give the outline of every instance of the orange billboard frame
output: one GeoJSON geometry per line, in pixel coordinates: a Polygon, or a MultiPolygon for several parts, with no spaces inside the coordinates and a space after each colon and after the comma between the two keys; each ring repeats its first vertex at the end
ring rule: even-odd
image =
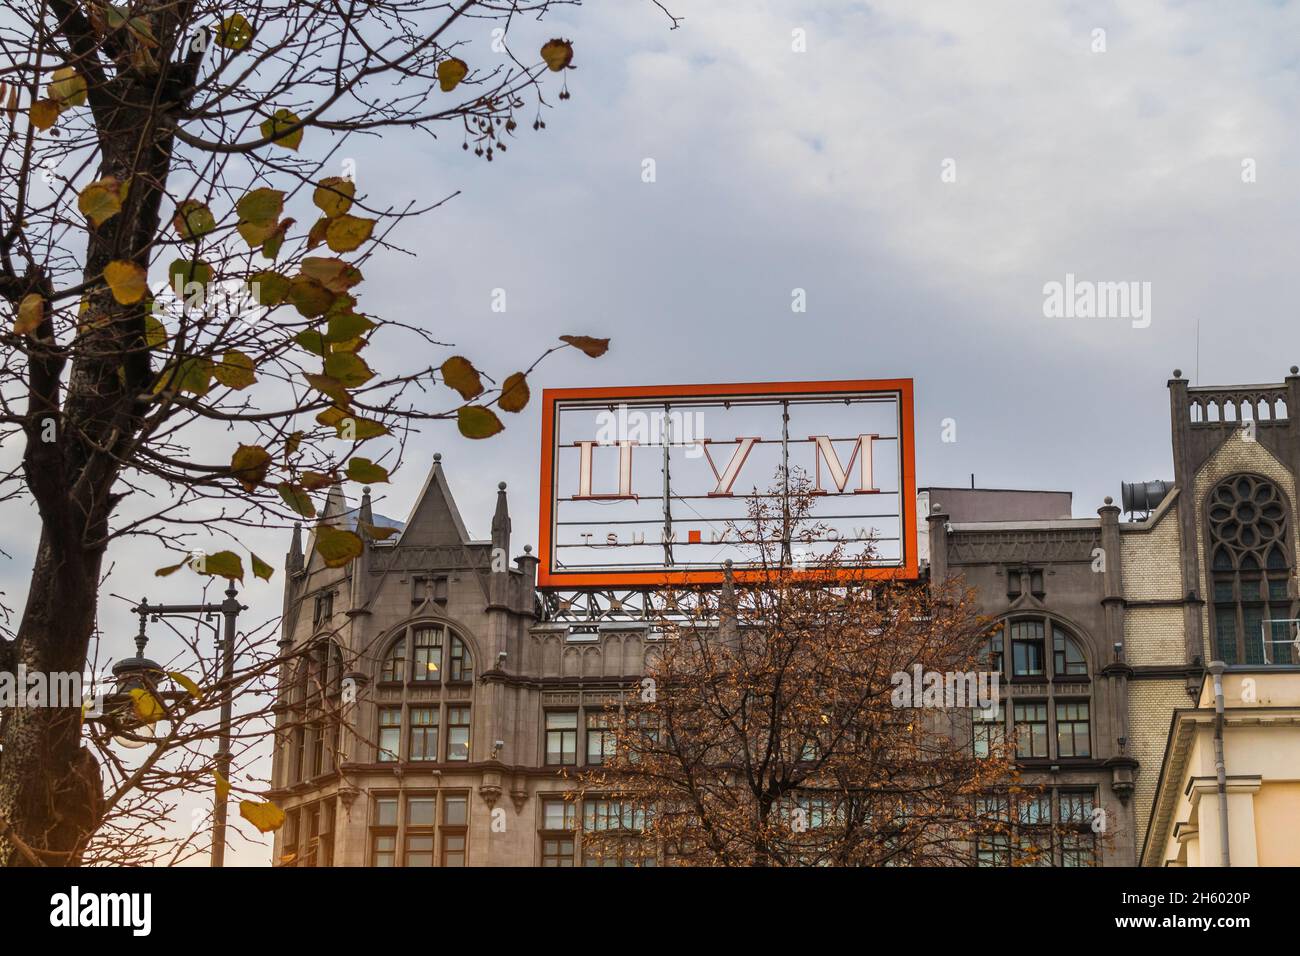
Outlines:
{"type": "MultiPolygon", "coordinates": [[[[900,546],[903,559],[901,564],[867,569],[861,573],[873,579],[914,579],[918,577],[915,450],[914,433],[913,380],[909,378],[890,379],[675,385],[559,388],[543,390],[542,401],[538,586],[544,588],[616,588],[721,584],[723,571],[703,570],[555,571],[553,549],[556,514],[556,413],[558,404],[565,401],[616,401],[683,398],[757,398],[782,396],[833,396],[844,393],[896,394],[899,408],[900,518],[900,546]]],[[[737,578],[747,577],[747,572],[737,571],[737,578]]]]}

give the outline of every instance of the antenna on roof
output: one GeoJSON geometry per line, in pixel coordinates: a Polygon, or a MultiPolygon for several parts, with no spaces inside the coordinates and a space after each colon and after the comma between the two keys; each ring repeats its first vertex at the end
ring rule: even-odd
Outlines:
{"type": "Polygon", "coordinates": [[[971,473],[970,478],[970,486],[973,491],[975,488],[975,477],[974,473],[971,473]]]}

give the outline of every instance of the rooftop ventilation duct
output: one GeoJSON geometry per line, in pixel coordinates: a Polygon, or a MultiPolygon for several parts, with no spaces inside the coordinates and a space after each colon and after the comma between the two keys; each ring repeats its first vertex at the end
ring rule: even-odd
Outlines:
{"type": "Polygon", "coordinates": [[[1159,506],[1173,486],[1173,481],[1153,480],[1142,482],[1122,482],[1122,507],[1125,512],[1131,514],[1140,512],[1148,515],[1159,506]]]}

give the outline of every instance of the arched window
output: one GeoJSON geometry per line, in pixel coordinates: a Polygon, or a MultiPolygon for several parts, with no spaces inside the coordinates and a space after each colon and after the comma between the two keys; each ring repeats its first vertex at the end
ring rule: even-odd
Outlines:
{"type": "Polygon", "coordinates": [[[344,668],[342,650],[332,639],[322,637],[310,645],[295,664],[291,681],[288,779],[291,784],[311,779],[333,770],[337,758],[340,740],[340,709],[344,668]]]}
{"type": "Polygon", "coordinates": [[[1207,510],[1213,615],[1214,655],[1228,664],[1292,663],[1295,658],[1289,641],[1295,615],[1288,585],[1292,572],[1289,507],[1278,485],[1260,476],[1243,474],[1224,479],[1210,494],[1207,510]]]}
{"type": "Polygon", "coordinates": [[[380,684],[390,685],[379,697],[376,725],[375,759],[381,762],[424,762],[465,761],[470,758],[471,704],[464,688],[449,689],[456,685],[472,684],[474,665],[468,642],[441,622],[423,621],[404,626],[384,651],[379,668],[380,684]]]}
{"type": "Polygon", "coordinates": [[[985,658],[990,669],[1000,672],[1000,680],[1042,687],[1029,695],[1008,696],[1004,691],[997,707],[975,713],[974,744],[976,756],[983,756],[1014,733],[1017,759],[1048,760],[1092,757],[1090,695],[1081,691],[1090,679],[1084,640],[1051,615],[1022,615],[1006,620],[991,634],[985,658]]]}

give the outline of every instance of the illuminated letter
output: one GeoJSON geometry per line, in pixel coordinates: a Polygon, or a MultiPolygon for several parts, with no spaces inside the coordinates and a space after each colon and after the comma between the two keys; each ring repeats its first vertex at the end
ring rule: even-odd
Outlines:
{"type": "Polygon", "coordinates": [[[816,493],[826,493],[821,484],[821,462],[824,457],[838,492],[844,492],[856,457],[859,461],[860,471],[859,486],[854,493],[876,493],[880,490],[874,486],[872,459],[872,443],[878,436],[873,434],[859,436],[847,465],[842,467],[829,436],[809,436],[809,440],[816,441],[815,457],[816,493]]]}
{"type": "Polygon", "coordinates": [[[635,498],[632,489],[632,447],[638,442],[630,440],[622,440],[618,442],[619,450],[619,490],[617,494],[598,495],[592,493],[593,454],[592,450],[599,442],[587,440],[575,442],[580,451],[579,474],[579,487],[574,499],[613,498],[635,498]]]}
{"type": "Polygon", "coordinates": [[[709,494],[713,496],[728,496],[732,494],[732,487],[753,445],[759,439],[738,437],[736,440],[737,446],[723,472],[719,473],[708,451],[709,439],[704,439],[702,443],[705,455],[717,480],[717,486],[709,494]]]}

